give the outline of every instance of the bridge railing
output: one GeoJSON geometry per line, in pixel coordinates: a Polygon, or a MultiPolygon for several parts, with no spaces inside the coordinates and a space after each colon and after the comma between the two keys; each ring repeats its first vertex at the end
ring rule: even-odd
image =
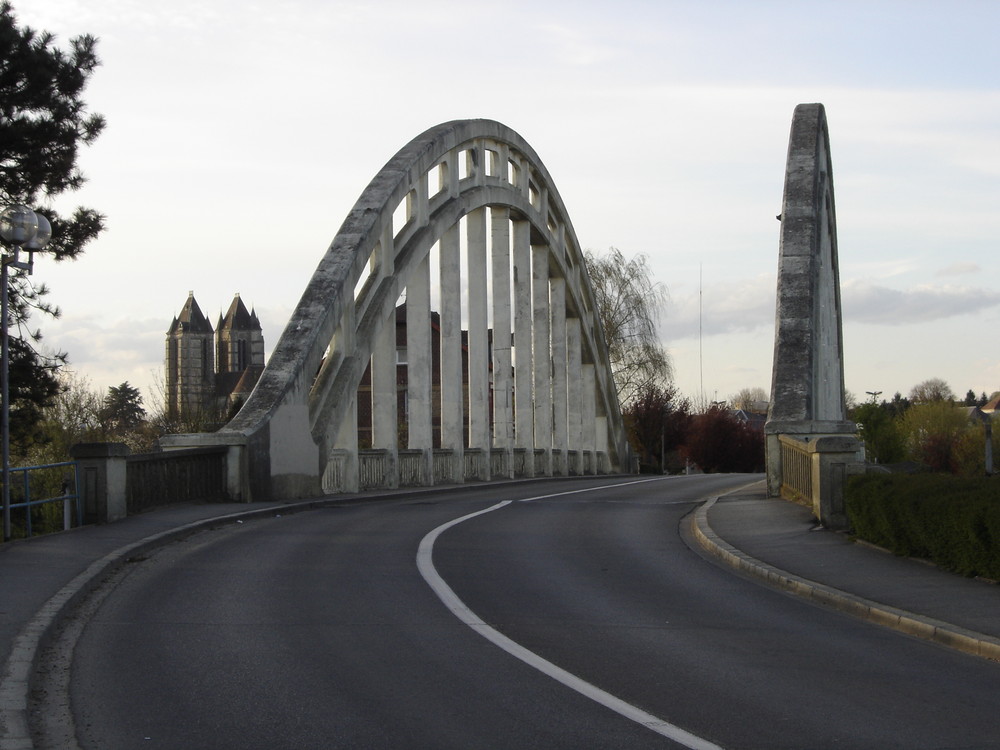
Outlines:
{"type": "Polygon", "coordinates": [[[227,450],[222,447],[209,447],[157,453],[126,456],[126,508],[128,514],[136,514],[154,507],[176,503],[224,501],[229,499],[226,486],[226,468],[227,450]]]}
{"type": "Polygon", "coordinates": [[[812,506],[812,485],[813,479],[811,454],[806,448],[807,443],[792,437],[781,435],[780,440],[782,471],[780,492],[783,498],[812,506]]]}
{"type": "Polygon", "coordinates": [[[847,523],[844,507],[844,486],[848,476],[865,471],[860,444],[856,437],[844,435],[827,436],[819,435],[798,435],[780,434],[776,436],[780,445],[780,494],[783,498],[797,502],[811,508],[818,519],[825,525],[832,528],[845,528],[847,523]]]}
{"type": "MultiPolygon", "coordinates": [[[[363,450],[357,452],[359,486],[360,490],[394,487],[444,485],[483,480],[488,477],[514,479],[547,476],[546,467],[549,460],[556,466],[568,466],[568,475],[589,475],[611,472],[611,460],[607,453],[600,451],[582,451],[550,452],[543,449],[491,449],[488,454],[483,449],[466,449],[459,451],[444,449],[433,449],[429,465],[426,451],[409,449],[396,451],[396,463],[393,467],[393,453],[388,450],[363,450]],[[489,461],[489,475],[485,473],[489,461]]],[[[354,454],[347,450],[334,450],[330,456],[323,478],[324,490],[335,491],[342,487],[354,454]]]]}
{"type": "Polygon", "coordinates": [[[238,500],[238,470],[231,465],[233,453],[224,445],[133,455],[124,443],[86,443],[74,445],[70,451],[78,466],[78,491],[82,499],[84,522],[109,522],[159,506],[177,503],[204,502],[225,502],[238,500]]]}
{"type": "Polygon", "coordinates": [[[10,507],[15,523],[14,536],[30,537],[36,533],[45,533],[61,529],[65,530],[82,523],[82,510],[80,501],[78,469],[76,462],[59,462],[59,463],[10,468],[11,502],[10,507]]]}

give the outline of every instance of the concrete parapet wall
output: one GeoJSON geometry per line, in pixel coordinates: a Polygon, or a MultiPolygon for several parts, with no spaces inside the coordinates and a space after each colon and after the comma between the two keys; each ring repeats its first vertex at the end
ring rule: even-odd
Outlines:
{"type": "Polygon", "coordinates": [[[238,500],[228,493],[230,489],[239,487],[238,471],[230,471],[240,460],[239,452],[231,453],[228,446],[212,445],[207,447],[133,455],[124,443],[85,443],[72,446],[69,454],[78,463],[85,522],[105,523],[123,519],[128,515],[160,505],[189,502],[232,501],[238,500]]]}
{"type": "Polygon", "coordinates": [[[225,471],[225,495],[231,502],[248,502],[264,499],[252,497],[253,475],[261,470],[259,466],[254,467],[248,456],[252,453],[250,442],[244,435],[221,431],[216,433],[208,433],[165,435],[159,439],[159,443],[164,452],[169,452],[193,448],[226,448],[225,471]]]}

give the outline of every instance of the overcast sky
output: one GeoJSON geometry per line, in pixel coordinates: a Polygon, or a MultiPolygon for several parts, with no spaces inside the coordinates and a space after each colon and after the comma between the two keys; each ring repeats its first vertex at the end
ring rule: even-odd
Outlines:
{"type": "Polygon", "coordinates": [[[796,103],[824,102],[830,127],[837,205],[847,388],[860,400],[871,390],[890,396],[931,377],[944,378],[958,394],[1000,391],[1000,357],[992,334],[1000,317],[1000,281],[995,260],[1000,249],[1000,4],[991,0],[905,1],[509,1],[172,0],[14,0],[20,22],[56,33],[62,44],[82,32],[97,35],[102,62],[84,98],[109,121],[106,132],[81,155],[88,186],[56,206],[88,205],[106,214],[108,231],[75,263],[37,262],[34,280],[47,284],[64,317],[39,322],[50,346],[68,351],[72,368],[101,390],[128,380],[155,403],[167,329],[191,290],[212,322],[237,293],[260,316],[269,352],[341,222],[371,178],[396,151],[432,125],[454,119],[488,117],[515,129],[533,146],[555,179],[583,248],[646,255],[671,300],[663,311],[662,336],[674,359],[677,386],[691,398],[723,399],[745,387],[770,388],[780,207],[790,120],[796,103]]]}

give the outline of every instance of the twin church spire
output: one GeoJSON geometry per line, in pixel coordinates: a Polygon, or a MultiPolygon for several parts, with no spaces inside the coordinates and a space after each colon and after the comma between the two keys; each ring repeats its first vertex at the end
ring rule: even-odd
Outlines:
{"type": "Polygon", "coordinates": [[[237,410],[252,390],[264,367],[264,342],[260,322],[254,310],[248,310],[237,292],[225,316],[220,314],[215,330],[199,306],[192,291],[180,312],[173,320],[166,334],[165,373],[166,407],[170,419],[211,423],[221,422],[237,410]]]}

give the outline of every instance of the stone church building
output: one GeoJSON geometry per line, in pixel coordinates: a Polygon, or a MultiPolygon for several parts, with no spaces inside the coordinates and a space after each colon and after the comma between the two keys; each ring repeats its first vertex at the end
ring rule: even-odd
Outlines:
{"type": "Polygon", "coordinates": [[[260,323],[254,311],[249,312],[237,293],[225,316],[220,315],[215,330],[197,304],[192,291],[178,316],[174,318],[166,335],[165,382],[167,415],[171,419],[192,419],[218,423],[233,414],[250,394],[264,368],[264,341],[260,323]]]}

